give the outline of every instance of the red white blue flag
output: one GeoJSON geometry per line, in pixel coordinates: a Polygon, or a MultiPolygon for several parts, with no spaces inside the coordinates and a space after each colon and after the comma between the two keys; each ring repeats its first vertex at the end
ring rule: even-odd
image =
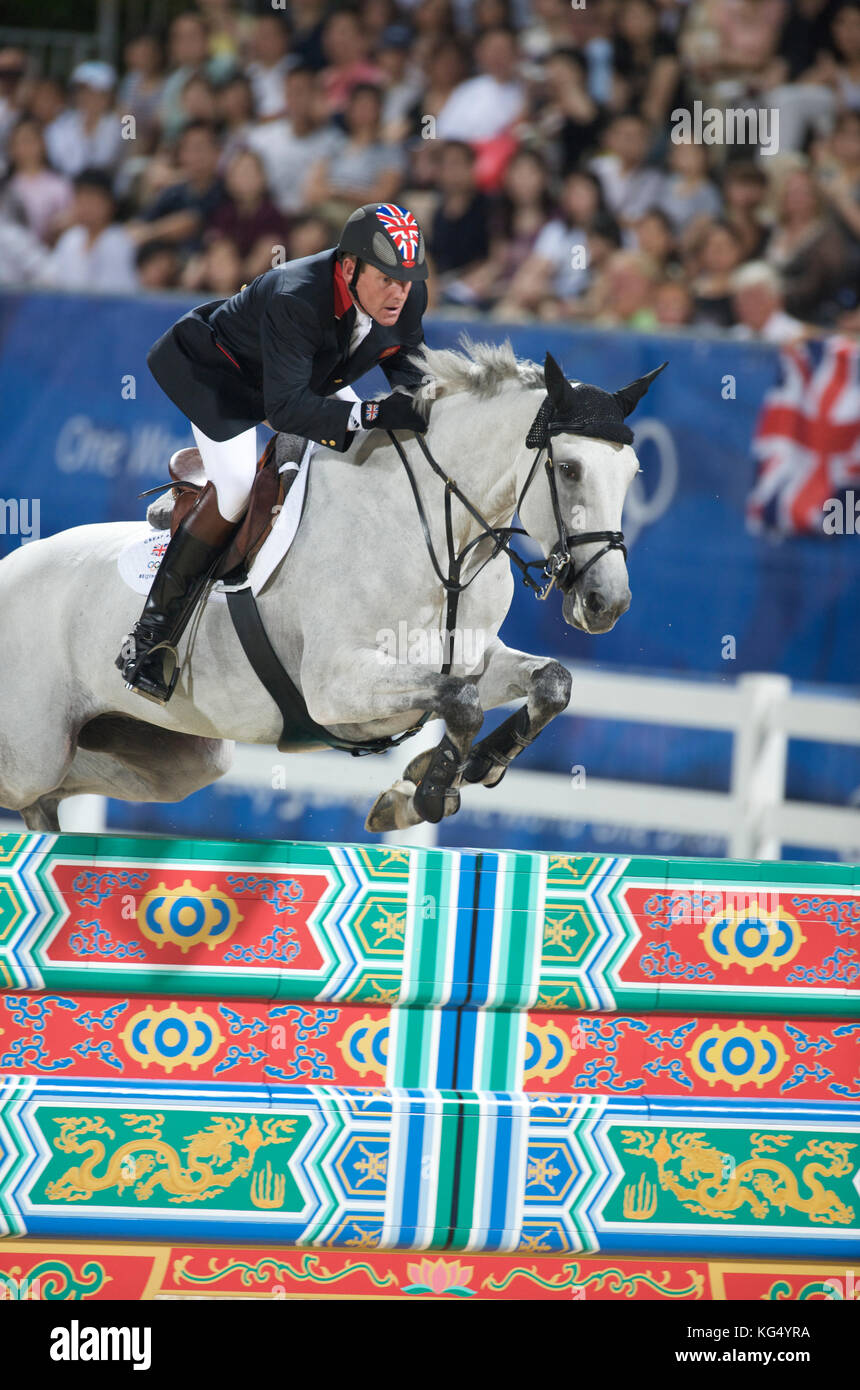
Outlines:
{"type": "Polygon", "coordinates": [[[392,239],[405,265],[410,267],[414,262],[418,247],[420,232],[415,218],[408,210],[393,204],[378,205],[376,210],[378,218],[392,239]]]}
{"type": "Polygon", "coordinates": [[[750,530],[779,537],[803,534],[823,535],[824,505],[832,498],[843,498],[847,490],[860,485],[860,343],[836,336],[795,345],[781,351],[782,380],[765,395],[753,438],[752,451],[758,463],[758,474],[747,504],[747,519],[750,530]]]}

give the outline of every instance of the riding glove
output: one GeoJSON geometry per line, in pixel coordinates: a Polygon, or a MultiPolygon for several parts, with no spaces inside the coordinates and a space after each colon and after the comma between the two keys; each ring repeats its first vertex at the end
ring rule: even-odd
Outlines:
{"type": "Polygon", "coordinates": [[[361,422],[364,429],[378,428],[391,430],[408,429],[418,432],[426,432],[427,422],[424,417],[415,407],[410,396],[401,392],[396,392],[381,400],[364,402],[361,407],[361,422]]]}

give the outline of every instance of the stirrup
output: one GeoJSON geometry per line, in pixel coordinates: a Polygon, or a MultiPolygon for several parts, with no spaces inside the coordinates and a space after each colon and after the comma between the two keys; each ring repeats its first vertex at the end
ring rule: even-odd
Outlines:
{"type": "MultiPolygon", "coordinates": [[[[127,689],[160,705],[167,704],[173,693],[181,670],[177,647],[167,641],[163,640],[146,649],[135,658],[125,682],[127,689]],[[164,676],[163,659],[161,681],[140,671],[141,664],[158,651],[164,651],[172,654],[174,661],[173,671],[169,681],[164,676]]],[[[123,674],[126,675],[127,665],[123,666],[123,674]]]]}

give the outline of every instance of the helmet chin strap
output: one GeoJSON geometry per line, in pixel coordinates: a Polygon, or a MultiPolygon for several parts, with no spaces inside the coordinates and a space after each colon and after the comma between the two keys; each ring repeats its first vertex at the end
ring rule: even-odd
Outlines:
{"type": "Polygon", "coordinates": [[[357,281],[362,265],[360,258],[356,258],[353,272],[348,284],[348,288],[356,303],[364,313],[368,313],[361,301],[357,289],[357,281]]]}

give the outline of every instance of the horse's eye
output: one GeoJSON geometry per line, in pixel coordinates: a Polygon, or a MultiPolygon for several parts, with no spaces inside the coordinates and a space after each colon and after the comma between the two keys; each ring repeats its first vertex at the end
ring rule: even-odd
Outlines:
{"type": "Polygon", "coordinates": [[[564,462],[559,465],[561,474],[568,480],[576,481],[580,480],[581,472],[579,465],[574,462],[564,462]]]}

